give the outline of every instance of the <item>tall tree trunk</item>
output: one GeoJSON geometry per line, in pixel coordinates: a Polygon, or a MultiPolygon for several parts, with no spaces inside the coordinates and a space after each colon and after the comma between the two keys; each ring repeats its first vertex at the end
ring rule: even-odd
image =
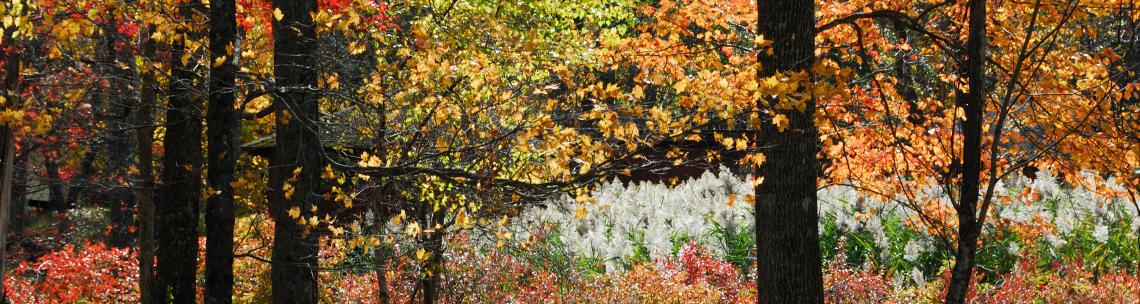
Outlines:
{"type": "MultiPolygon", "coordinates": [[[[821,165],[816,157],[820,150],[818,131],[813,120],[815,109],[814,97],[809,97],[804,111],[780,110],[775,105],[782,100],[759,100],[757,106],[761,111],[761,123],[755,142],[768,159],[757,168],[757,178],[764,178],[756,188],[755,229],[757,244],[759,303],[823,303],[821,252],[819,246],[817,202],[817,181],[821,165]],[[780,131],[772,121],[777,114],[787,115],[788,121],[787,129],[780,131]]],[[[759,33],[773,42],[771,51],[761,51],[759,57],[762,67],[760,78],[778,74],[809,73],[814,61],[815,18],[813,0],[760,0],[758,13],[759,33]]],[[[810,94],[810,83],[802,83],[798,93],[810,94]]]]}
{"type": "Polygon", "coordinates": [[[984,47],[986,31],[986,13],[985,0],[969,0],[969,25],[964,65],[961,69],[963,76],[968,82],[968,92],[959,92],[956,104],[964,110],[965,118],[962,122],[963,135],[962,156],[963,166],[959,192],[959,200],[956,210],[958,217],[958,246],[945,301],[949,303],[965,303],[969,289],[977,248],[977,241],[980,234],[981,224],[977,219],[981,165],[981,144],[983,117],[985,84],[984,65],[984,47]]]}
{"type": "MultiPolygon", "coordinates": [[[[139,213],[138,224],[139,246],[138,244],[140,302],[146,304],[155,303],[154,260],[154,186],[152,149],[154,140],[153,136],[154,130],[153,108],[157,101],[157,93],[158,85],[153,71],[142,71],[141,96],[136,115],[136,129],[138,172],[138,197],[139,213]]],[[[145,60],[153,60],[155,52],[155,42],[148,38],[143,47],[145,60]]]]}
{"type": "Polygon", "coordinates": [[[108,113],[110,131],[107,135],[107,170],[106,181],[112,188],[108,195],[107,203],[111,225],[111,230],[108,242],[113,247],[129,247],[133,240],[132,228],[134,216],[134,194],[126,182],[129,178],[129,168],[132,162],[132,138],[130,134],[131,124],[131,110],[136,103],[130,87],[135,61],[114,47],[117,41],[117,24],[114,20],[115,10],[109,10],[107,14],[111,19],[104,29],[104,43],[107,61],[103,63],[106,69],[109,87],[104,91],[108,113]]]}
{"type": "MultiPolygon", "coordinates": [[[[0,126],[0,163],[0,195],[0,261],[4,261],[6,257],[8,216],[9,210],[11,203],[11,187],[13,180],[13,159],[15,155],[14,135],[9,125],[0,126]]],[[[6,270],[3,263],[0,263],[0,285],[1,287],[6,276],[6,270]]],[[[6,300],[6,295],[4,290],[0,290],[0,301],[6,300]]]]}
{"type": "MultiPolygon", "coordinates": [[[[392,191],[391,180],[383,179],[377,197],[369,200],[372,215],[370,229],[371,234],[380,240],[376,247],[372,249],[372,255],[377,286],[377,297],[378,304],[390,304],[390,296],[387,281],[387,264],[390,256],[389,249],[382,236],[385,225],[392,215],[390,206],[382,206],[383,202],[391,204],[393,200],[401,199],[395,195],[389,196],[392,191]]],[[[387,131],[386,118],[381,114],[373,143],[373,149],[380,160],[387,160],[388,152],[384,144],[387,131]]],[[[384,101],[380,101],[377,113],[387,113],[384,101]]],[[[369,63],[375,64],[375,60],[369,63]]],[[[374,54],[376,52],[367,52],[374,54]]]]}
{"type": "MultiPolygon", "coordinates": [[[[6,270],[3,262],[6,258],[8,215],[11,204],[15,153],[15,133],[9,124],[2,124],[0,128],[0,286],[4,286],[4,280],[6,276],[6,270]]],[[[10,52],[5,54],[6,60],[4,86],[5,91],[4,95],[5,99],[0,109],[14,109],[19,102],[19,80],[21,63],[18,54],[10,52]]],[[[5,291],[0,287],[0,303],[6,302],[7,298],[5,291]]],[[[3,34],[8,35],[8,31],[3,34]]]]}
{"type": "MultiPolygon", "coordinates": [[[[161,302],[190,303],[195,302],[195,287],[198,246],[197,240],[199,220],[198,207],[201,189],[201,176],[200,169],[202,161],[201,130],[201,101],[195,91],[199,86],[197,76],[190,66],[182,63],[181,58],[187,55],[187,42],[176,38],[171,51],[172,76],[170,82],[170,106],[166,114],[166,135],[161,186],[159,195],[161,204],[156,206],[156,226],[158,234],[157,296],[161,302]]],[[[193,24],[192,20],[202,3],[192,0],[179,7],[179,14],[187,24],[193,24]]],[[[187,39],[197,39],[197,29],[191,28],[187,39]]]]}
{"type": "Polygon", "coordinates": [[[317,285],[317,266],[318,238],[314,223],[301,224],[300,219],[315,219],[313,210],[321,197],[321,172],[323,168],[323,151],[319,137],[318,101],[314,93],[317,83],[313,44],[318,42],[312,18],[318,8],[315,0],[273,0],[274,7],[281,12],[281,17],[273,19],[274,47],[274,68],[276,92],[276,146],[269,187],[273,189],[270,204],[275,214],[275,233],[272,260],[272,298],[274,303],[316,303],[318,298],[317,285]],[[301,218],[289,216],[291,209],[301,218]]]}
{"type": "Polygon", "coordinates": [[[233,203],[234,197],[233,181],[240,149],[240,114],[235,109],[235,80],[238,50],[236,30],[236,5],[234,0],[214,0],[210,7],[210,62],[224,57],[220,64],[212,64],[209,83],[209,103],[207,115],[208,185],[213,191],[207,200],[206,217],[207,242],[206,247],[206,278],[205,299],[207,303],[231,303],[233,288],[233,240],[235,216],[233,203]]]}

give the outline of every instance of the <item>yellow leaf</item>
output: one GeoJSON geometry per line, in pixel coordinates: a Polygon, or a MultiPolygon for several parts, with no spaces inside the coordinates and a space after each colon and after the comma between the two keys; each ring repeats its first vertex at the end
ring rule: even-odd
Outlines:
{"type": "Polygon", "coordinates": [[[772,76],[764,79],[762,83],[763,87],[770,90],[774,89],[780,86],[780,82],[778,78],[776,76],[772,76]]]}
{"type": "Polygon", "coordinates": [[[415,237],[419,235],[421,231],[421,229],[418,223],[416,222],[412,222],[408,224],[406,228],[405,233],[410,236],[415,237]]]}
{"type": "Polygon", "coordinates": [[[284,193],[286,199],[290,199],[293,197],[295,190],[294,186],[291,184],[286,183],[283,187],[284,193]]]}
{"type": "Polygon", "coordinates": [[[772,119],[772,123],[777,127],[780,132],[783,132],[787,127],[789,123],[789,120],[786,115],[782,114],[778,114],[772,119]]]}
{"type": "Polygon", "coordinates": [[[641,99],[645,96],[643,87],[639,85],[637,85],[633,88],[632,92],[632,96],[636,99],[641,99]]]}
{"type": "Polygon", "coordinates": [[[722,139],[722,144],[727,148],[731,148],[735,146],[735,138],[730,137],[726,137],[722,139]]]}
{"type": "Polygon", "coordinates": [[[580,219],[578,220],[583,220],[585,219],[587,215],[587,211],[585,207],[584,206],[580,206],[576,209],[575,214],[575,218],[580,219]]]}
{"type": "Polygon", "coordinates": [[[677,93],[680,93],[685,92],[689,83],[689,79],[684,79],[674,84],[673,88],[675,89],[677,93]]]}
{"type": "Polygon", "coordinates": [[[763,154],[759,153],[755,153],[748,156],[747,156],[753,165],[753,166],[757,167],[761,165],[765,162],[766,162],[766,156],[763,154]]]}

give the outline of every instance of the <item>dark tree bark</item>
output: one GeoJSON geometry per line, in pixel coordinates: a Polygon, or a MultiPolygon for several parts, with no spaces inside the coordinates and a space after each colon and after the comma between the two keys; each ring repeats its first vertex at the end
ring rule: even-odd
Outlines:
{"type": "MultiPolygon", "coordinates": [[[[79,174],[73,178],[66,199],[68,205],[76,208],[80,207],[84,203],[89,203],[90,190],[92,182],[92,178],[95,173],[94,161],[100,150],[98,139],[91,139],[88,150],[81,159],[79,167],[79,174]]],[[[92,103],[93,107],[97,103],[92,103]]]]}
{"type": "Polygon", "coordinates": [[[126,182],[130,174],[128,169],[132,163],[133,137],[130,133],[132,126],[131,115],[132,109],[136,102],[130,85],[134,68],[134,59],[121,51],[117,50],[115,46],[119,39],[115,22],[110,22],[104,29],[104,50],[107,61],[103,62],[108,80],[109,87],[104,91],[106,102],[109,131],[106,138],[107,150],[106,184],[112,188],[107,195],[107,204],[111,228],[108,244],[115,247],[127,247],[132,245],[134,237],[131,228],[134,224],[135,195],[126,182]]]}
{"type": "MultiPolygon", "coordinates": [[[[375,277],[377,282],[377,304],[390,304],[390,294],[388,289],[387,266],[390,256],[390,249],[383,241],[382,235],[385,224],[391,217],[393,208],[389,205],[385,205],[401,199],[396,195],[388,195],[394,193],[391,182],[387,180],[381,180],[379,195],[375,198],[369,200],[372,213],[370,233],[382,241],[372,250],[372,254],[375,277]]],[[[388,158],[388,151],[384,141],[387,133],[387,123],[385,117],[381,116],[374,136],[372,149],[381,160],[388,158]]],[[[382,101],[378,106],[377,113],[387,113],[386,104],[382,101]]],[[[376,65],[376,59],[368,60],[369,64],[376,65]]],[[[374,54],[376,52],[364,52],[374,54]]]]}
{"type": "MultiPolygon", "coordinates": [[[[182,63],[181,59],[187,51],[185,41],[176,40],[171,47],[171,63],[172,69],[169,92],[170,106],[166,114],[166,131],[162,177],[159,196],[161,204],[156,205],[156,224],[158,240],[157,289],[159,302],[190,303],[195,302],[195,286],[198,245],[197,241],[199,220],[198,207],[201,189],[202,146],[201,141],[201,101],[195,91],[199,86],[199,80],[192,68],[182,63]]],[[[198,1],[186,2],[179,9],[180,16],[188,23],[202,6],[198,1]]]]}
{"type": "MultiPolygon", "coordinates": [[[[390,206],[383,206],[384,203],[390,203],[394,199],[399,200],[394,196],[388,196],[392,191],[390,182],[384,181],[380,185],[379,197],[369,200],[372,213],[370,229],[371,234],[379,238],[382,234],[386,222],[391,218],[392,214],[390,206]]],[[[390,256],[388,246],[382,242],[372,249],[373,266],[377,283],[377,300],[379,304],[390,304],[390,295],[387,285],[387,264],[390,256]]],[[[387,132],[385,119],[381,116],[376,135],[372,148],[380,159],[387,159],[387,150],[383,142],[387,132]]],[[[382,102],[379,106],[378,113],[385,113],[385,106],[382,102]]]]}
{"type": "MultiPolygon", "coordinates": [[[[154,126],[153,109],[157,101],[158,84],[153,71],[142,71],[141,95],[136,114],[136,129],[138,172],[138,179],[137,192],[139,209],[138,224],[139,242],[138,246],[140,302],[146,304],[155,303],[154,260],[154,192],[153,159],[152,149],[154,140],[154,126]]],[[[155,41],[147,39],[143,47],[144,56],[148,61],[155,57],[155,41]]]]}
{"type": "MultiPolygon", "coordinates": [[[[61,179],[59,166],[56,153],[58,150],[58,143],[54,143],[51,147],[51,151],[45,158],[45,168],[48,179],[51,183],[49,185],[49,198],[52,210],[59,214],[65,214],[72,206],[68,196],[76,191],[73,187],[69,193],[65,193],[64,188],[65,182],[61,179]]],[[[55,225],[56,229],[61,235],[66,234],[69,229],[70,225],[69,221],[67,217],[58,217],[55,225]]]]}
{"type": "Polygon", "coordinates": [[[969,0],[969,25],[964,65],[960,69],[963,77],[968,83],[968,92],[958,92],[956,104],[964,110],[965,118],[961,123],[963,131],[962,158],[963,165],[959,193],[959,200],[956,210],[958,217],[958,246],[946,297],[946,303],[965,303],[969,289],[977,248],[977,243],[981,230],[981,224],[977,216],[981,166],[981,146],[985,87],[984,54],[984,47],[986,31],[986,9],[984,0],[969,0]]]}
{"type": "Polygon", "coordinates": [[[271,190],[270,205],[274,213],[275,225],[271,275],[272,281],[272,298],[274,303],[316,303],[318,298],[317,283],[317,266],[318,236],[312,225],[300,225],[299,219],[288,215],[291,209],[297,211],[302,218],[310,218],[317,203],[321,199],[320,175],[324,164],[323,151],[319,138],[318,101],[313,91],[317,84],[313,44],[317,42],[312,16],[317,10],[316,0],[273,0],[274,8],[282,13],[281,18],[273,19],[275,91],[276,145],[269,186],[271,190]]]}
{"type": "Polygon", "coordinates": [[[234,206],[234,190],[232,184],[240,151],[240,114],[235,108],[235,80],[238,49],[236,29],[236,5],[234,0],[215,0],[210,3],[210,56],[212,62],[218,58],[224,58],[220,65],[212,65],[209,83],[209,103],[207,115],[208,183],[213,191],[207,200],[206,217],[207,242],[206,247],[206,278],[205,299],[206,303],[231,303],[233,290],[234,206]]]}
{"type": "MultiPolygon", "coordinates": [[[[27,189],[28,187],[28,169],[27,165],[28,161],[29,153],[25,152],[17,151],[13,159],[12,179],[9,208],[8,229],[10,235],[10,239],[18,239],[22,238],[23,229],[26,225],[28,209],[27,189]]],[[[20,147],[27,148],[26,141],[20,141],[20,147]]]]}
{"type": "MultiPolygon", "coordinates": [[[[774,106],[781,100],[758,101],[762,119],[755,142],[768,159],[758,167],[756,177],[765,179],[756,188],[755,229],[757,244],[759,303],[823,303],[821,254],[819,246],[817,200],[816,191],[820,165],[816,156],[820,150],[818,131],[813,120],[815,109],[814,97],[808,97],[805,111],[781,110],[774,106]],[[787,128],[781,132],[772,122],[776,114],[786,115],[789,121],[787,128]]],[[[759,57],[762,68],[759,77],[766,77],[780,73],[808,73],[814,62],[815,17],[813,0],[760,0],[758,4],[759,33],[773,41],[771,52],[761,51],[759,57]]],[[[810,94],[809,85],[803,84],[799,93],[810,94]]]]}
{"type": "MultiPolygon", "coordinates": [[[[0,286],[3,286],[6,275],[6,270],[3,262],[6,258],[8,215],[11,204],[15,153],[15,134],[8,124],[2,124],[0,128],[0,286]]],[[[5,92],[19,92],[20,60],[18,54],[11,52],[6,54],[4,86],[5,92]]],[[[19,102],[19,96],[16,94],[4,93],[5,102],[0,106],[0,110],[14,108],[19,102]]],[[[5,291],[0,288],[0,302],[5,302],[7,299],[5,291]]],[[[10,36],[7,31],[3,33],[10,36]]]]}
{"type": "MultiPolygon", "coordinates": [[[[11,202],[11,191],[13,168],[12,161],[15,155],[14,134],[8,125],[4,125],[0,127],[0,261],[6,258],[8,215],[11,202]]],[[[0,264],[0,284],[2,284],[6,275],[6,270],[2,262],[0,264]]],[[[6,296],[3,290],[0,290],[0,301],[6,300],[6,296]]]]}

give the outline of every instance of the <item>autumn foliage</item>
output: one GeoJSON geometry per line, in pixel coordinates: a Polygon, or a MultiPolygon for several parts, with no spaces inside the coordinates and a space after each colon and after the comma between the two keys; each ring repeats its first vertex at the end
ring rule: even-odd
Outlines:
{"type": "Polygon", "coordinates": [[[5,281],[5,292],[14,303],[57,303],[94,302],[105,303],[138,301],[138,267],[132,251],[125,248],[110,248],[106,245],[89,243],[78,246],[69,244],[34,261],[26,261],[21,263],[8,274],[12,277],[5,281]]]}
{"type": "Polygon", "coordinates": [[[775,204],[770,187],[798,177],[803,206],[797,237],[784,238],[813,249],[818,231],[821,267],[807,262],[812,289],[822,273],[823,298],[830,303],[938,303],[953,289],[983,303],[1134,303],[1140,294],[1140,11],[1135,0],[799,1],[805,33],[763,33],[774,14],[756,0],[543,0],[539,1],[409,0],[136,0],[13,0],[0,3],[0,162],[0,218],[11,218],[0,231],[4,295],[15,303],[162,302],[143,298],[153,276],[182,296],[202,301],[213,292],[243,304],[292,298],[330,302],[585,303],[753,303],[764,293],[772,239],[755,219],[765,212],[798,204],[775,204]],[[803,61],[778,61],[799,34],[803,61]],[[771,165],[799,162],[792,172],[766,172],[771,165]],[[968,267],[957,267],[956,253],[977,254],[968,267]],[[951,289],[951,272],[971,281],[951,289]]]}

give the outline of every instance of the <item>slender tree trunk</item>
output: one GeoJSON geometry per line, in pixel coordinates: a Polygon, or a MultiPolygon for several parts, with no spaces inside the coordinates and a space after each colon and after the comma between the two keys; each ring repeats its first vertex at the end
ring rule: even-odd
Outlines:
{"type": "Polygon", "coordinates": [[[378,304],[388,304],[390,301],[390,295],[388,289],[387,279],[386,275],[388,255],[386,244],[382,243],[372,249],[372,255],[374,263],[374,270],[377,283],[377,297],[378,304]]]}
{"type": "MultiPolygon", "coordinates": [[[[13,159],[15,155],[14,135],[9,125],[0,126],[0,163],[0,195],[0,261],[4,261],[6,257],[8,216],[9,210],[11,203],[11,187],[13,180],[12,176],[13,172],[13,159]]],[[[3,263],[0,263],[0,286],[2,286],[6,277],[6,270],[3,263]]],[[[0,290],[0,301],[4,301],[7,299],[4,290],[0,290]]]]}
{"type": "Polygon", "coordinates": [[[317,285],[317,268],[318,234],[316,230],[314,210],[321,197],[321,172],[324,166],[323,151],[319,137],[318,101],[313,91],[318,83],[314,53],[317,37],[312,17],[318,8],[315,0],[273,0],[275,11],[281,11],[281,18],[273,19],[274,47],[274,73],[276,89],[276,141],[274,165],[271,169],[272,194],[270,204],[275,214],[275,232],[271,274],[272,282],[272,298],[274,303],[316,303],[318,298],[317,285]],[[292,210],[301,217],[289,216],[292,210]],[[299,221],[306,220],[304,225],[299,221]]]}
{"type": "Polygon", "coordinates": [[[209,103],[207,115],[208,183],[213,191],[208,198],[206,212],[207,247],[206,258],[206,285],[205,298],[207,303],[231,303],[233,290],[234,208],[234,190],[232,184],[240,151],[240,114],[235,108],[235,80],[238,49],[236,31],[236,5],[234,0],[215,0],[210,3],[210,50],[211,62],[224,57],[220,63],[211,67],[209,87],[209,103]]]}
{"type": "MultiPolygon", "coordinates": [[[[813,120],[815,109],[814,97],[809,97],[804,111],[778,110],[775,106],[780,100],[757,101],[763,115],[756,142],[768,159],[757,170],[757,178],[764,178],[755,190],[757,204],[754,212],[756,224],[759,296],[759,303],[823,303],[821,252],[819,246],[817,202],[816,190],[820,166],[817,156],[820,149],[817,129],[813,120]],[[789,123],[784,131],[779,130],[772,121],[776,114],[786,115],[789,123]]],[[[761,51],[759,57],[762,68],[760,78],[777,74],[809,73],[814,61],[815,18],[813,0],[760,0],[758,17],[759,33],[773,41],[771,52],[761,51]]],[[[802,83],[800,93],[810,94],[810,83],[802,83]]]]}
{"type": "MultiPolygon", "coordinates": [[[[141,303],[148,304],[155,302],[154,261],[154,192],[153,159],[152,150],[154,138],[153,115],[153,108],[157,101],[157,82],[152,71],[142,71],[141,96],[136,115],[136,125],[138,168],[138,190],[139,218],[138,230],[139,240],[138,253],[140,277],[139,282],[141,303]]],[[[148,39],[143,46],[146,60],[154,59],[155,47],[155,41],[148,39]]]]}
{"type": "MultiPolygon", "coordinates": [[[[23,236],[23,229],[26,225],[28,209],[27,191],[28,173],[27,162],[29,153],[23,152],[15,155],[13,159],[12,180],[10,198],[8,227],[11,240],[19,241],[23,236]]],[[[26,140],[22,142],[16,142],[22,147],[27,147],[26,140]]]]}
{"type": "MultiPolygon", "coordinates": [[[[420,288],[423,292],[423,304],[432,304],[437,303],[440,299],[440,287],[441,275],[443,271],[443,243],[444,231],[434,229],[430,232],[425,232],[424,241],[425,250],[430,254],[425,264],[421,277],[420,288]]],[[[420,222],[426,227],[434,227],[434,220],[442,219],[442,212],[431,212],[431,210],[422,210],[421,212],[425,214],[431,214],[433,218],[422,217],[420,222]]]]}
{"type": "MultiPolygon", "coordinates": [[[[54,143],[48,156],[45,156],[45,168],[48,179],[50,181],[49,188],[49,198],[52,210],[61,215],[67,212],[71,207],[64,191],[64,183],[59,174],[59,168],[56,152],[58,148],[54,143]]],[[[55,224],[56,229],[61,235],[66,233],[69,228],[69,220],[65,217],[56,217],[57,220],[55,224]]]]}
{"type": "MultiPolygon", "coordinates": [[[[60,177],[58,161],[54,155],[49,156],[45,156],[44,164],[48,182],[50,209],[58,213],[66,212],[69,207],[64,192],[63,183],[60,177]]],[[[48,153],[54,153],[58,149],[54,145],[48,153]]]]}
{"type": "MultiPolygon", "coordinates": [[[[132,76],[134,61],[114,47],[117,41],[116,21],[111,20],[104,29],[104,50],[107,61],[103,63],[106,70],[109,86],[104,92],[107,106],[110,131],[107,135],[107,174],[106,183],[114,188],[108,193],[107,202],[111,224],[111,230],[108,242],[113,247],[127,247],[133,244],[132,228],[134,216],[134,194],[126,182],[129,178],[129,168],[132,162],[132,157],[131,114],[132,108],[137,102],[133,100],[135,96],[129,87],[132,76]]],[[[115,16],[113,10],[106,15],[115,16]]]]}
{"type": "MultiPolygon", "coordinates": [[[[197,241],[199,221],[198,207],[201,191],[202,140],[201,135],[201,101],[195,91],[199,86],[199,80],[191,67],[182,63],[181,58],[187,54],[186,41],[177,40],[172,44],[171,57],[172,74],[170,81],[170,106],[166,114],[166,131],[162,177],[159,196],[161,204],[156,205],[156,226],[158,234],[157,297],[162,303],[191,303],[195,301],[196,290],[195,286],[198,249],[197,241]]],[[[195,0],[183,4],[179,9],[179,15],[189,24],[201,4],[195,0]]],[[[190,29],[189,39],[197,38],[196,29],[190,29]]]]}
{"type": "Polygon", "coordinates": [[[90,141],[89,149],[80,160],[79,170],[79,174],[73,178],[69,186],[70,188],[67,195],[67,204],[72,207],[77,208],[83,206],[83,203],[90,203],[89,194],[92,182],[92,178],[95,173],[94,161],[99,153],[100,145],[97,138],[90,141]]]}
{"type": "MultiPolygon", "coordinates": [[[[389,257],[389,250],[382,237],[386,222],[391,218],[390,208],[386,208],[380,204],[393,202],[393,197],[388,196],[392,189],[391,181],[384,179],[381,183],[377,198],[369,200],[372,216],[371,234],[379,239],[379,244],[372,250],[372,254],[377,287],[378,304],[389,304],[390,298],[387,281],[387,264],[389,257]]],[[[388,152],[384,144],[387,132],[385,116],[381,115],[373,144],[373,149],[381,160],[387,160],[388,152]]],[[[386,113],[386,106],[382,100],[378,108],[378,113],[386,113]]]]}
{"type": "Polygon", "coordinates": [[[969,25],[964,66],[961,70],[964,77],[968,82],[968,92],[958,92],[957,106],[963,108],[966,117],[962,124],[964,142],[962,156],[963,166],[959,192],[959,201],[956,210],[958,217],[958,246],[946,297],[946,303],[965,303],[971,283],[972,271],[974,265],[981,226],[977,219],[981,165],[981,144],[983,117],[985,84],[984,65],[984,41],[986,33],[986,9],[984,0],[969,0],[969,25]]]}
{"type": "MultiPolygon", "coordinates": [[[[12,193],[15,151],[15,135],[10,125],[3,123],[0,127],[0,287],[4,285],[6,274],[5,262],[6,258],[8,216],[12,198],[12,193]]],[[[11,52],[5,54],[6,60],[4,84],[5,92],[2,96],[6,99],[0,105],[0,109],[13,109],[19,104],[19,82],[21,63],[17,53],[11,52]]],[[[0,288],[0,304],[7,301],[6,291],[0,288]]],[[[10,36],[6,30],[4,34],[10,36]]]]}
{"type": "MultiPolygon", "coordinates": [[[[379,242],[376,247],[372,248],[372,253],[374,272],[377,284],[377,303],[382,304],[388,304],[390,301],[390,294],[388,288],[386,272],[387,272],[387,263],[390,257],[390,249],[382,237],[385,224],[391,217],[390,208],[385,208],[382,202],[391,202],[393,198],[387,195],[391,192],[391,184],[382,181],[375,199],[370,199],[371,219],[372,223],[368,226],[370,234],[378,238],[379,242]]],[[[378,155],[382,159],[386,159],[386,149],[383,149],[378,142],[374,148],[378,155]]],[[[383,121],[380,125],[380,130],[384,129],[383,121]]],[[[384,134],[383,130],[378,134],[384,134]]],[[[383,139],[381,135],[378,139],[383,139]]]]}

